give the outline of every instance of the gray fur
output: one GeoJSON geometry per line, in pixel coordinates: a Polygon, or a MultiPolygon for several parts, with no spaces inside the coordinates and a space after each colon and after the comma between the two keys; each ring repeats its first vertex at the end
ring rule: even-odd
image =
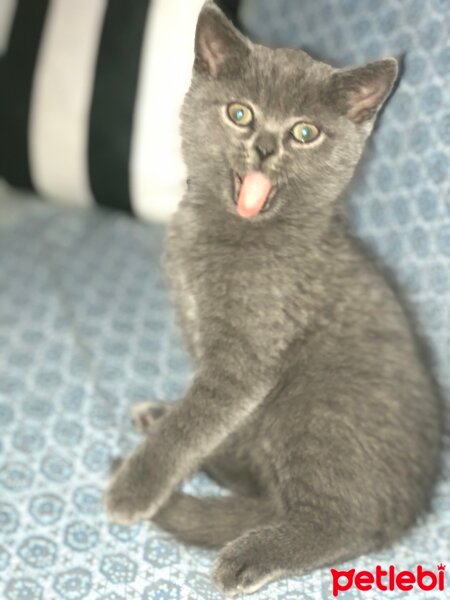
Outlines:
{"type": "Polygon", "coordinates": [[[105,496],[105,507],[111,519],[125,524],[148,517],[186,542],[222,547],[212,574],[217,585],[225,593],[251,592],[275,577],[301,572],[362,554],[391,543],[411,525],[426,506],[436,474],[440,435],[440,406],[434,384],[423,363],[407,317],[391,287],[348,232],[340,197],[351,179],[380,107],[388,96],[398,72],[394,58],[355,69],[338,70],[316,61],[300,50],[274,49],[254,45],[241,36],[211,2],[207,2],[198,20],[193,81],[182,110],[183,153],[189,172],[189,187],[171,224],[167,247],[167,269],[179,321],[197,370],[183,398],[168,412],[152,410],[147,437],[116,471],[105,496]],[[241,174],[262,169],[279,187],[268,211],[244,220],[235,212],[232,170],[241,174]],[[195,499],[176,491],[181,481],[201,468],[234,493],[228,498],[195,499]],[[319,143],[301,147],[288,136],[289,128],[304,116],[325,132],[319,143]],[[253,106],[257,120],[254,129],[240,128],[227,121],[225,106],[235,100],[253,106]],[[272,153],[265,157],[255,149],[262,137],[265,145],[270,133],[272,153]]]}

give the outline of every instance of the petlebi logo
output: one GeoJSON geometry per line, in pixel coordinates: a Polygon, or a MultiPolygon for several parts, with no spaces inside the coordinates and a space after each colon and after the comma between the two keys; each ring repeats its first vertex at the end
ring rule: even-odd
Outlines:
{"type": "Polygon", "coordinates": [[[438,564],[435,571],[426,569],[422,565],[418,565],[414,571],[404,570],[398,571],[394,565],[391,565],[385,569],[377,565],[374,572],[366,570],[357,571],[353,568],[348,570],[343,570],[331,569],[332,583],[332,592],[334,597],[338,597],[340,593],[348,591],[353,587],[361,591],[366,591],[377,590],[381,592],[400,591],[407,592],[421,590],[426,592],[437,591],[444,591],[445,585],[445,571],[446,565],[442,564],[438,564]]]}

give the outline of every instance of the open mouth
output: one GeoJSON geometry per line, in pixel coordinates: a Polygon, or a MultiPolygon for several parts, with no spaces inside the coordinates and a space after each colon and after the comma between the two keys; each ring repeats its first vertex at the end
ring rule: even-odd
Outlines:
{"type": "Polygon", "coordinates": [[[234,203],[237,207],[238,201],[243,179],[242,178],[242,177],[235,172],[232,171],[233,187],[233,193],[234,191],[233,200],[234,203]]]}
{"type": "Polygon", "coordinates": [[[234,191],[233,200],[239,215],[245,218],[250,218],[266,212],[270,210],[273,200],[278,190],[278,186],[273,184],[266,175],[260,172],[251,172],[243,176],[233,171],[232,176],[234,191]]]}

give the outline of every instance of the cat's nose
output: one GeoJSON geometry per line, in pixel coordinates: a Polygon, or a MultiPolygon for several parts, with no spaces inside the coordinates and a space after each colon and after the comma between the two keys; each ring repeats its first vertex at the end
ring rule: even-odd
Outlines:
{"type": "Polygon", "coordinates": [[[277,141],[274,135],[267,132],[260,134],[255,143],[255,149],[261,161],[266,159],[274,154],[277,148],[277,141]]]}

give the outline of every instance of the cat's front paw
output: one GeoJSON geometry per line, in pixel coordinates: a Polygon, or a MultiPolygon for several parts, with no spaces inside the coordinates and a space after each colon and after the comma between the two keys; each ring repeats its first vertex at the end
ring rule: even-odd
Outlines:
{"type": "Polygon", "coordinates": [[[133,505],[133,498],[127,494],[125,489],[118,485],[117,481],[113,481],[105,492],[103,504],[108,520],[114,523],[122,525],[130,525],[143,519],[143,515],[133,505]]]}
{"type": "Polygon", "coordinates": [[[147,466],[145,453],[140,448],[132,455],[121,463],[114,473],[105,492],[103,502],[105,511],[108,517],[112,522],[124,525],[129,525],[138,521],[150,519],[160,507],[162,502],[161,495],[157,492],[160,487],[152,476],[152,468],[147,466]]]}

